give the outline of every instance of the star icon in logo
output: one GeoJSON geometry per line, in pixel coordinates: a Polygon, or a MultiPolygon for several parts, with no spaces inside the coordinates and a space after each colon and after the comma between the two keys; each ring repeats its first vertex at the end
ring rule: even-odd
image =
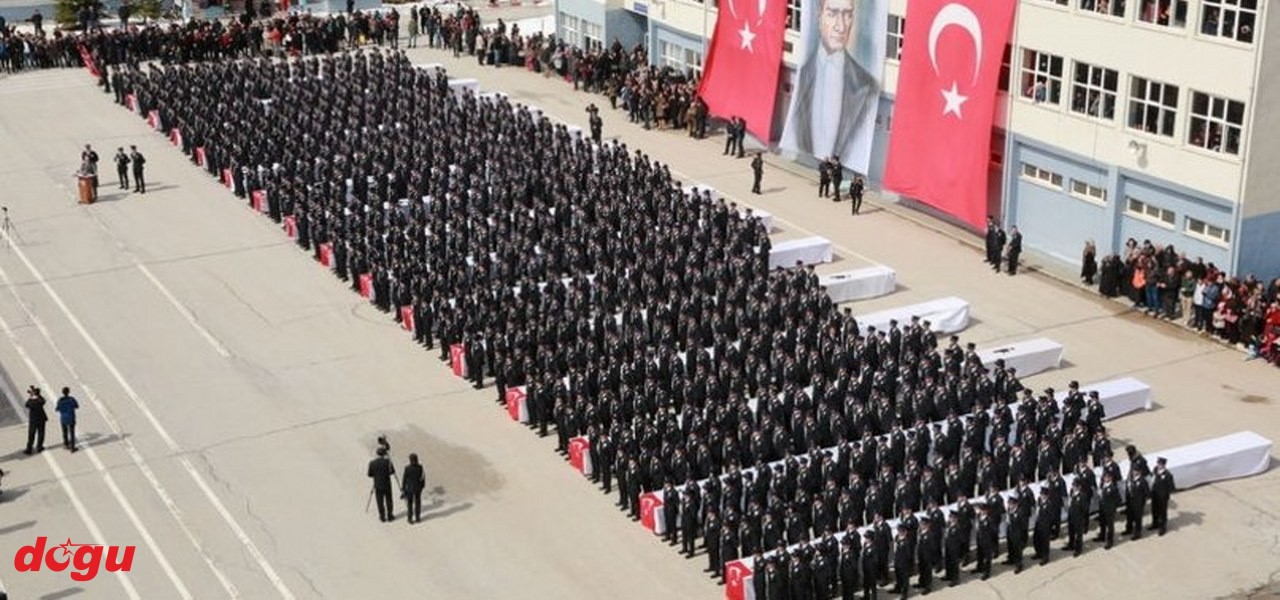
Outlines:
{"type": "Polygon", "coordinates": [[[749,25],[744,21],[742,29],[738,31],[741,39],[741,49],[745,49],[750,52],[754,52],[753,43],[756,34],[750,30],[749,25]]]}
{"type": "Polygon", "coordinates": [[[73,544],[69,538],[65,542],[55,547],[59,549],[63,552],[62,558],[68,558],[72,553],[71,548],[77,544],[73,544]]]}
{"type": "Polygon", "coordinates": [[[958,119],[962,119],[961,107],[968,98],[958,92],[957,84],[953,81],[950,89],[940,90],[944,99],[945,105],[942,113],[944,116],[952,112],[958,119]]]}

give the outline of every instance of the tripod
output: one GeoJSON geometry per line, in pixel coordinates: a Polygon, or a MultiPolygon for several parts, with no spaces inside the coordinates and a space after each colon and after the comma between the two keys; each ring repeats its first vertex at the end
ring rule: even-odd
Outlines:
{"type": "Polygon", "coordinates": [[[16,243],[12,240],[18,239],[18,234],[15,226],[12,224],[7,207],[0,207],[3,215],[3,219],[0,223],[0,231],[3,234],[5,247],[8,248],[11,243],[16,243]]]}

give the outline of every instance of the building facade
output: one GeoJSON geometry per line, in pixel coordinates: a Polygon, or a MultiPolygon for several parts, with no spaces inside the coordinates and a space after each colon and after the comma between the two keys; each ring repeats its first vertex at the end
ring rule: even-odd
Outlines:
{"type": "MultiPolygon", "coordinates": [[[[1102,254],[1119,251],[1128,239],[1173,245],[1190,258],[1200,257],[1228,271],[1270,277],[1280,275],[1280,194],[1271,193],[1280,183],[1280,140],[1253,134],[1280,124],[1280,42],[1267,43],[1266,32],[1280,32],[1277,17],[1262,0],[1019,0],[1011,42],[1005,53],[991,153],[989,211],[1023,231],[1025,246],[1068,264],[1080,264],[1084,241],[1093,240],[1102,254]]],[[[627,13],[655,63],[699,70],[715,25],[716,7],[692,0],[619,0],[616,8],[589,0],[557,0],[557,6],[599,5],[602,23],[612,9],[627,13]]],[[[907,4],[907,0],[889,0],[883,91],[867,180],[878,188],[887,152],[907,4]]],[[[788,0],[788,25],[775,131],[779,130],[790,95],[799,36],[801,0],[788,0]]],[[[615,37],[606,27],[605,40],[615,37]]]]}

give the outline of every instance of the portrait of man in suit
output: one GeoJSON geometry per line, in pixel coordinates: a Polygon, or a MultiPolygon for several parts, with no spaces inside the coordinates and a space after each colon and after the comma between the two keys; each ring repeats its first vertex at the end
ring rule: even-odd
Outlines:
{"type": "Polygon", "coordinates": [[[856,59],[853,51],[855,26],[858,22],[856,0],[811,0],[810,6],[817,5],[817,43],[813,43],[798,71],[792,93],[792,100],[783,131],[782,148],[815,157],[839,156],[853,162],[862,162],[850,156],[860,126],[878,98],[880,90],[876,77],[856,59]]]}

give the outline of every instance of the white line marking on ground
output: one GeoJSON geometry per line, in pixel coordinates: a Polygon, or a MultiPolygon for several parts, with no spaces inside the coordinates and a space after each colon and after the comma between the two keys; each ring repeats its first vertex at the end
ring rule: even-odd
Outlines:
{"type": "Polygon", "coordinates": [[[137,267],[166,298],[198,333],[213,347],[218,354],[224,358],[230,358],[231,354],[228,349],[219,342],[196,318],[194,314],[171,293],[145,265],[135,260],[137,267]]]}
{"type": "MultiPolygon", "coordinates": [[[[0,278],[28,319],[40,333],[46,342],[75,382],[76,386],[83,390],[83,395],[96,409],[106,423],[109,431],[114,434],[126,450],[135,465],[141,471],[179,526],[231,598],[240,598],[239,593],[235,586],[215,564],[206,551],[203,544],[190,528],[177,505],[161,483],[134,444],[124,433],[123,429],[108,408],[77,371],[44,324],[21,298],[6,271],[0,266],[0,278]]],[[[90,456],[99,470],[103,470],[92,451],[91,444],[82,444],[81,448],[91,452],[90,456]]],[[[179,589],[185,599],[191,597],[181,585],[179,589]]],[[[45,380],[42,385],[51,390],[56,389],[45,380]]],[[[37,379],[45,379],[37,373],[37,379]]]]}
{"type": "Polygon", "coordinates": [[[291,600],[295,597],[259,549],[191,462],[183,453],[180,447],[92,336],[30,260],[22,249],[14,243],[7,232],[0,231],[0,235],[10,244],[16,255],[110,373],[136,407],[143,415],[179,461],[223,519],[247,550],[283,599],[291,600]]]}
{"type": "MultiPolygon", "coordinates": [[[[41,452],[54,476],[61,486],[81,519],[85,524],[95,544],[108,545],[107,541],[96,523],[89,513],[55,458],[52,452],[41,452]]],[[[0,318],[0,328],[10,340],[18,354],[33,374],[37,373],[34,362],[17,340],[16,335],[7,322],[0,318]]],[[[133,600],[141,600],[141,597],[124,571],[115,571],[116,575],[128,597],[133,600]]],[[[25,412],[25,406],[19,403],[20,392],[16,389],[9,389],[5,395],[19,416],[25,412]]],[[[113,487],[113,491],[119,499],[118,491],[113,487]]],[[[37,379],[41,379],[37,374],[37,379]]]]}

